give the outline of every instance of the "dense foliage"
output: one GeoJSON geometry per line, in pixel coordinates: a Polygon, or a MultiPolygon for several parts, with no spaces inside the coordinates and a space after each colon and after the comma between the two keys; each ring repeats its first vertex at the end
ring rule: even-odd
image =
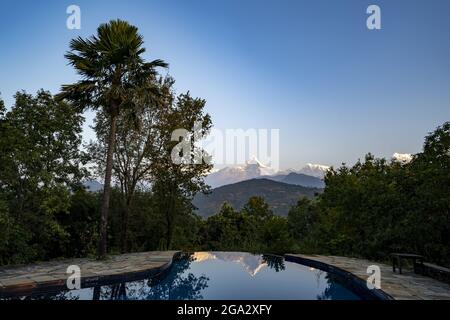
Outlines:
{"type": "Polygon", "coordinates": [[[81,179],[87,174],[82,168],[82,159],[80,149],[82,124],[83,120],[80,114],[67,103],[55,101],[48,92],[40,91],[34,96],[19,91],[15,97],[15,105],[7,113],[1,102],[2,110],[0,122],[0,194],[0,263],[13,263],[50,258],[53,251],[59,251],[61,245],[70,236],[62,226],[59,220],[70,212],[70,191],[81,187],[81,179]]]}
{"type": "Polygon", "coordinates": [[[423,255],[429,260],[448,265],[450,258],[450,122],[446,122],[426,137],[423,152],[415,155],[410,163],[390,162],[367,155],[363,163],[359,161],[352,167],[343,166],[337,170],[331,170],[325,178],[326,186],[324,193],[315,201],[301,200],[297,206],[290,211],[289,218],[292,233],[298,244],[298,250],[346,255],[354,255],[377,259],[387,259],[389,252],[415,252],[423,255]]]}
{"type": "MultiPolygon", "coordinates": [[[[424,151],[416,155],[410,163],[391,162],[368,155],[352,167],[344,166],[336,170],[332,169],[325,177],[326,187],[323,193],[313,200],[302,198],[290,210],[287,218],[275,216],[263,198],[254,197],[238,212],[225,202],[220,211],[207,219],[202,219],[195,214],[190,203],[193,194],[184,194],[177,191],[170,196],[178,210],[170,217],[173,229],[168,231],[166,203],[168,194],[150,187],[136,189],[131,204],[123,200],[124,192],[120,185],[112,190],[111,217],[109,231],[110,253],[122,252],[123,208],[129,204],[128,251],[160,250],[167,248],[167,233],[171,233],[171,248],[187,250],[218,250],[281,253],[291,251],[357,256],[383,260],[393,251],[415,252],[425,255],[429,260],[447,265],[449,260],[450,226],[449,220],[450,196],[450,123],[446,123],[425,138],[424,151]]],[[[80,181],[85,175],[81,165],[86,156],[79,151],[81,118],[69,105],[54,101],[48,93],[41,91],[34,97],[24,93],[17,93],[16,103],[8,113],[1,103],[1,145],[2,151],[0,213],[0,259],[2,264],[27,262],[62,257],[94,256],[98,235],[99,209],[101,205],[101,193],[89,192],[80,187],[80,181]]],[[[177,174],[164,167],[160,174],[166,179],[177,179],[177,174]]],[[[179,102],[192,99],[185,95],[179,102]]]]}

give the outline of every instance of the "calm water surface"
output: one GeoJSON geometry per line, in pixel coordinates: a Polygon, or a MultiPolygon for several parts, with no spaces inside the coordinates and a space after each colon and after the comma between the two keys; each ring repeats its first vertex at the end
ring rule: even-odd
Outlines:
{"type": "Polygon", "coordinates": [[[199,252],[191,255],[185,255],[174,262],[169,270],[162,277],[88,288],[22,297],[26,299],[89,300],[188,300],[197,299],[216,300],[305,300],[356,300],[360,299],[354,292],[342,285],[340,279],[326,272],[295,263],[285,261],[282,257],[257,255],[246,253],[220,252],[199,252]]]}

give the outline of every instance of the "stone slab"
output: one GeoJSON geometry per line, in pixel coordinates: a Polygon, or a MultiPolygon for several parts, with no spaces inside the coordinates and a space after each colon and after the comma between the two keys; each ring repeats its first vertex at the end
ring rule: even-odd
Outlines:
{"type": "Polygon", "coordinates": [[[368,275],[367,268],[372,265],[376,265],[380,267],[381,275],[381,289],[395,299],[400,300],[450,300],[450,285],[440,281],[405,270],[404,274],[393,273],[392,266],[377,262],[370,261],[363,259],[351,258],[335,256],[311,255],[294,254],[288,254],[291,256],[297,256],[303,258],[317,261],[340,268],[353,274],[366,282],[368,275]]]}

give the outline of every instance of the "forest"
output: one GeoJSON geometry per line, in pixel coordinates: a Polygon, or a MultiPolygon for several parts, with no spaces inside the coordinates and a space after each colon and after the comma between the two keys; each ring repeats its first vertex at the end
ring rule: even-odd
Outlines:
{"type": "MultiPolygon", "coordinates": [[[[169,64],[159,58],[147,63],[142,57],[145,51],[143,39],[136,28],[124,21],[115,20],[99,26],[97,34],[87,39],[79,38],[73,39],[66,54],[67,60],[81,78],[78,82],[62,86],[57,96],[43,90],[33,93],[17,91],[13,105],[7,107],[0,99],[0,265],[19,264],[60,258],[83,257],[105,258],[109,255],[130,252],[173,249],[191,251],[209,250],[242,251],[279,254],[295,252],[352,256],[383,260],[393,251],[405,251],[423,254],[428,260],[450,266],[450,122],[445,122],[425,137],[422,150],[408,163],[388,160],[368,154],[351,166],[344,164],[338,168],[332,168],[325,177],[325,190],[313,199],[300,198],[285,217],[274,215],[263,198],[252,196],[239,212],[225,202],[218,213],[206,219],[196,215],[191,199],[198,193],[207,193],[210,189],[203,180],[212,168],[211,164],[173,163],[173,148],[180,141],[172,141],[172,131],[181,128],[193,129],[195,123],[202,123],[202,134],[207,135],[213,124],[211,117],[205,112],[206,99],[175,91],[175,79],[162,73],[169,64]],[[82,143],[83,114],[88,108],[96,111],[95,126],[96,140],[86,144],[82,143]],[[103,192],[91,192],[84,187],[85,180],[101,178],[104,185],[103,192]]],[[[204,151],[193,148],[188,158],[204,151]]],[[[184,139],[195,139],[194,134],[184,139]]]]}

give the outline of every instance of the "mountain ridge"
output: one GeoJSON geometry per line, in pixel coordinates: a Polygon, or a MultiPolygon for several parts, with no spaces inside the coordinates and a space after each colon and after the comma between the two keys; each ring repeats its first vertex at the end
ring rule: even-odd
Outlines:
{"type": "Polygon", "coordinates": [[[235,210],[240,210],[247,202],[250,197],[255,196],[259,196],[265,199],[272,211],[276,214],[282,216],[286,216],[291,206],[295,205],[301,197],[313,198],[316,194],[321,193],[323,189],[315,188],[310,188],[271,180],[264,178],[243,181],[219,187],[212,190],[210,194],[206,195],[202,194],[197,194],[194,198],[192,203],[197,209],[197,213],[204,218],[218,213],[224,202],[228,202],[235,210]]]}

